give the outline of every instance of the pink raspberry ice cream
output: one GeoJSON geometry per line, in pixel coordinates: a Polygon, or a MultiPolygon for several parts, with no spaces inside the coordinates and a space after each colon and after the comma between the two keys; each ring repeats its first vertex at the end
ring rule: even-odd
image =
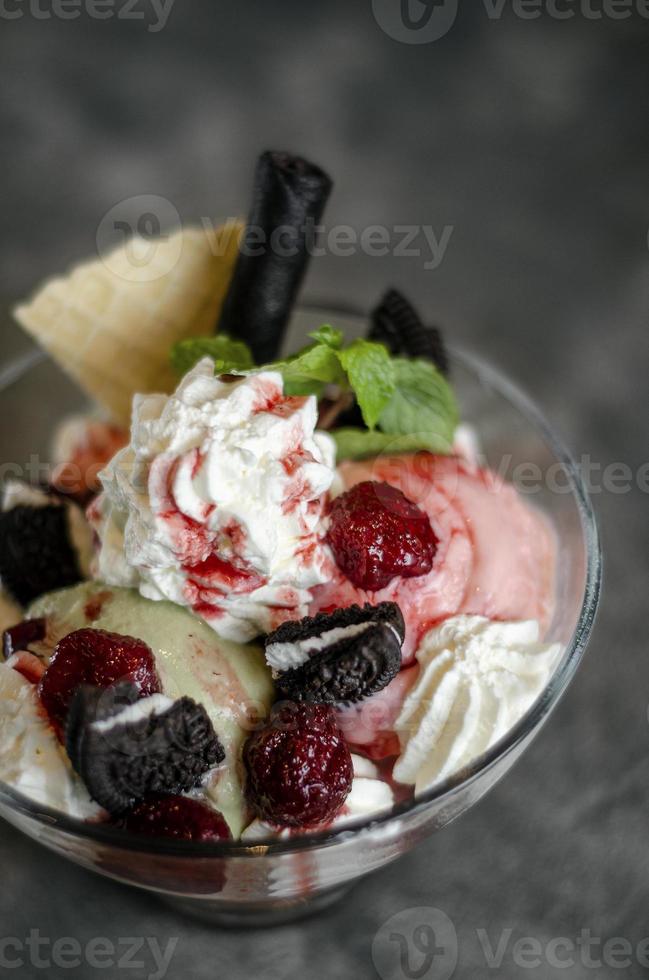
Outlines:
{"type": "Polygon", "coordinates": [[[422,638],[437,621],[459,614],[481,615],[496,620],[538,620],[544,630],[552,616],[556,541],[548,520],[520,497],[516,490],[493,473],[458,458],[420,453],[410,456],[386,456],[359,462],[345,462],[338,468],[344,490],[368,480],[387,483],[400,489],[406,497],[427,513],[438,541],[433,567],[428,574],[413,578],[395,577],[388,586],[375,593],[356,588],[338,569],[329,583],[314,588],[310,613],[344,607],[355,603],[393,601],[400,605],[406,624],[402,669],[386,689],[363,704],[338,710],[339,722],[349,742],[377,760],[398,752],[398,742],[393,726],[405,696],[418,676],[418,667],[409,667],[422,638]]]}
{"type": "Polygon", "coordinates": [[[406,638],[403,650],[404,665],[411,662],[421,637],[438,620],[460,613],[483,615],[491,619],[510,620],[537,619],[544,628],[550,621],[553,608],[553,579],[556,545],[553,531],[547,519],[523,500],[514,488],[491,471],[476,467],[458,458],[419,453],[409,456],[385,456],[359,462],[344,462],[338,469],[345,490],[367,479],[398,487],[407,497],[427,513],[438,542],[432,570],[428,574],[413,578],[395,577],[388,586],[375,593],[356,588],[338,569],[330,582],[315,588],[310,613],[347,606],[355,603],[393,601],[401,607],[406,623],[406,638]]]}

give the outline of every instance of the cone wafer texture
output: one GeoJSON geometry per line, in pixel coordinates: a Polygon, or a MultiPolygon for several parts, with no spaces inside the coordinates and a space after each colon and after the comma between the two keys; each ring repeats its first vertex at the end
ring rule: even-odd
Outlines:
{"type": "Polygon", "coordinates": [[[173,390],[175,379],[169,365],[169,350],[177,340],[211,334],[235,266],[242,225],[231,221],[211,233],[199,228],[180,229],[164,239],[151,241],[137,236],[101,258],[76,264],[66,276],[49,279],[30,299],[13,310],[18,322],[59,364],[74,380],[118,422],[128,423],[134,393],[173,390]]]}

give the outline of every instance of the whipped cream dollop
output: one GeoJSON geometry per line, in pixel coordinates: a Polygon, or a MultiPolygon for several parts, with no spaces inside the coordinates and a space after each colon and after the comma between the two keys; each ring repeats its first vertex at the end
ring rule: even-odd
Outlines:
{"type": "Polygon", "coordinates": [[[318,409],[315,397],[285,397],[280,373],[264,372],[234,380],[222,380],[214,375],[214,362],[205,357],[187,374],[173,395],[135,396],[130,445],[120,451],[100,474],[103,492],[87,514],[101,541],[94,573],[108,584],[137,588],[145,598],[168,600],[191,608],[222,636],[242,642],[275,628],[281,621],[305,616],[313,587],[329,580],[333,562],[322,538],[322,520],[327,494],[335,474],[335,446],[330,436],[315,431],[318,409]]]}
{"type": "Polygon", "coordinates": [[[71,816],[83,819],[99,818],[104,812],[90,797],[83,783],[76,775],[41,709],[35,686],[11,667],[12,659],[0,665],[0,779],[36,802],[64,812],[71,816]]]}
{"type": "Polygon", "coordinates": [[[427,632],[416,653],[421,673],[407,696],[395,725],[402,751],[392,773],[398,782],[415,785],[415,792],[420,793],[452,774],[485,751],[510,729],[542,692],[559,657],[561,645],[540,642],[540,627],[536,621],[505,622],[493,621],[481,616],[460,615],[449,619],[427,632]]]}
{"type": "Polygon", "coordinates": [[[366,817],[374,817],[392,808],[394,801],[394,794],[389,784],[382,779],[377,766],[370,760],[352,752],[353,774],[353,780],[349,794],[341,811],[336,817],[333,823],[334,828],[338,828],[347,823],[366,817]]]}

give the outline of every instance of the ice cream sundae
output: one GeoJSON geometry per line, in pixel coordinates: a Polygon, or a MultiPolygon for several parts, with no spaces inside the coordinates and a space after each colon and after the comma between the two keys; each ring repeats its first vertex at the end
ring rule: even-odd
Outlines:
{"type": "Polygon", "coordinates": [[[560,658],[561,648],[548,640],[556,586],[556,541],[552,523],[479,459],[479,419],[461,420],[443,337],[395,290],[387,291],[370,316],[365,338],[347,339],[334,323],[314,322],[305,346],[283,357],[281,340],[307,264],[306,226],[319,220],[333,185],[322,169],[286,153],[264,153],[258,163],[253,207],[247,222],[218,230],[219,249],[197,229],[180,231],[164,243],[178,258],[154,276],[126,275],[124,248],[49,282],[15,311],[18,320],[82,386],[98,406],[85,417],[63,421],[53,434],[53,475],[48,485],[6,484],[0,516],[0,564],[4,663],[0,663],[0,779],[45,807],[149,837],[253,842],[326,830],[384,813],[458,773],[509,731],[542,693],[560,658]],[[293,232],[293,249],[244,248],[279,228],[293,232]]]}

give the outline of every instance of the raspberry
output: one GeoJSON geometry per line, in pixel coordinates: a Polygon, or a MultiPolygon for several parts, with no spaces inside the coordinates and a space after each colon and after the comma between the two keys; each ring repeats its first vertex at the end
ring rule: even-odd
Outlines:
{"type": "Polygon", "coordinates": [[[309,827],[331,820],[341,808],[351,788],[353,773],[351,754],[331,709],[324,705],[303,703],[297,705],[286,703],[276,708],[268,724],[249,738],[244,748],[244,760],[248,774],[247,795],[250,805],[258,817],[271,823],[290,826],[309,827]]]}
{"type": "Polygon", "coordinates": [[[180,840],[203,841],[229,839],[231,835],[226,821],[220,813],[209,806],[197,800],[178,795],[151,796],[136,805],[121,818],[118,823],[121,828],[129,832],[154,837],[164,837],[180,840]]]}
{"type": "Polygon", "coordinates": [[[63,741],[66,716],[73,696],[78,687],[83,684],[106,688],[119,681],[129,681],[137,687],[142,697],[161,692],[160,681],[156,671],[154,655],[148,645],[137,638],[95,629],[85,628],[70,633],[59,641],[49,665],[39,685],[40,698],[59,737],[63,741]]]}
{"type": "Polygon", "coordinates": [[[333,501],[328,539],[338,566],[354,585],[365,590],[376,591],[386,587],[394,577],[416,577],[431,571],[437,546],[437,540],[427,515],[398,489],[386,483],[367,481],[356,485],[333,501]]]}

